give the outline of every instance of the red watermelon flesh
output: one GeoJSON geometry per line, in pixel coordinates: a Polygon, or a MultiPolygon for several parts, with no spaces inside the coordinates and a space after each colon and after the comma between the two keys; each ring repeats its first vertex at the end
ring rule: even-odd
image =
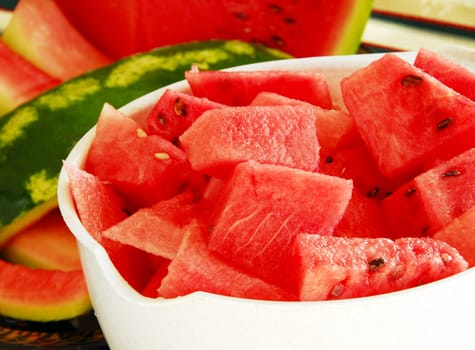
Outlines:
{"type": "Polygon", "coordinates": [[[277,93],[287,97],[300,100],[325,108],[332,108],[332,101],[326,79],[322,73],[306,71],[201,71],[195,68],[185,72],[185,77],[194,95],[200,97],[206,97],[212,100],[226,105],[235,106],[245,106],[250,104],[259,93],[264,91],[277,93]]]}
{"type": "Polygon", "coordinates": [[[463,214],[456,218],[451,222],[433,235],[433,238],[446,242],[458,250],[461,255],[468,261],[470,267],[475,266],[475,233],[474,229],[475,225],[475,207],[472,207],[463,214]]]}
{"type": "Polygon", "coordinates": [[[240,39],[258,42],[281,49],[295,56],[307,56],[356,53],[365,24],[370,12],[372,2],[368,0],[343,2],[306,0],[297,2],[281,1],[270,2],[261,0],[246,2],[233,0],[221,1],[195,1],[177,2],[173,0],[122,0],[108,1],[86,0],[56,0],[71,21],[93,43],[114,57],[121,57],[165,45],[198,40],[213,39],[240,39]],[[106,24],[104,18],[108,19],[106,24]]]}
{"type": "Polygon", "coordinates": [[[396,235],[431,235],[475,205],[475,173],[474,169],[475,159],[475,147],[417,176],[409,183],[384,200],[385,213],[392,231],[396,235]]]}
{"type": "Polygon", "coordinates": [[[208,250],[202,228],[197,223],[191,223],[187,228],[183,242],[176,256],[168,266],[168,274],[164,277],[158,290],[158,295],[167,298],[171,298],[189,294],[196,291],[202,291],[237,297],[264,300],[295,300],[295,296],[279,287],[272,285],[231,265],[218,256],[208,250]]]}
{"type": "Polygon", "coordinates": [[[475,73],[464,67],[444,57],[440,54],[427,49],[423,49],[418,50],[414,63],[414,65],[431,75],[449,87],[474,101],[475,101],[475,73]]]}
{"type": "Polygon", "coordinates": [[[403,181],[407,181],[419,173],[435,159],[448,159],[469,148],[475,146],[475,102],[457,93],[428,74],[393,54],[386,54],[381,58],[355,72],[341,81],[342,92],[345,104],[355,119],[358,128],[384,176],[403,181]]]}
{"type": "Polygon", "coordinates": [[[181,146],[184,150],[193,169],[212,176],[225,177],[237,163],[252,159],[264,163],[281,165],[313,171],[318,168],[319,156],[319,147],[315,125],[315,119],[316,109],[309,105],[299,105],[293,106],[283,105],[281,106],[256,106],[232,107],[210,110],[204,113],[180,138],[181,146]]]}
{"type": "Polygon", "coordinates": [[[159,298],[158,291],[163,279],[168,273],[168,267],[171,261],[167,259],[163,258],[160,264],[157,268],[155,272],[141,292],[141,294],[147,297],[154,298],[159,298]]]}
{"type": "Polygon", "coordinates": [[[429,220],[425,211],[421,192],[417,190],[414,180],[412,180],[397,189],[383,201],[383,211],[388,227],[388,237],[394,239],[404,237],[420,237],[428,235],[429,225],[429,220]]]}
{"type": "Polygon", "coordinates": [[[0,116],[7,112],[37,96],[43,92],[59,84],[60,80],[53,77],[38,68],[12,50],[0,39],[0,66],[9,68],[0,70],[0,116]]]}
{"type": "MultiPolygon", "coordinates": [[[[335,147],[338,145],[349,145],[356,141],[358,137],[354,120],[349,114],[341,110],[331,109],[317,108],[316,120],[317,134],[320,146],[323,148],[335,147]]],[[[264,91],[258,94],[250,104],[251,105],[261,106],[272,105],[297,105],[306,102],[284,96],[277,93],[264,91]]]]}
{"type": "Polygon", "coordinates": [[[201,98],[185,93],[167,89],[157,102],[146,118],[146,122],[149,134],[157,134],[170,141],[175,142],[180,135],[205,111],[209,109],[224,107],[223,105],[212,101],[206,98],[201,98]]]}
{"type": "Polygon", "coordinates": [[[102,232],[126,218],[129,211],[125,202],[120,196],[116,194],[109,184],[102,182],[94,175],[84,170],[78,168],[67,161],[63,161],[63,167],[67,174],[78,215],[84,227],[91,235],[95,239],[99,242],[102,242],[102,232]]]}
{"type": "Polygon", "coordinates": [[[190,166],[184,153],[170,142],[157,135],[149,135],[133,120],[125,116],[113,107],[106,103],[100,115],[96,128],[96,135],[88,153],[85,169],[105,181],[109,181],[116,190],[134,206],[138,208],[152,205],[157,201],[169,198],[177,194],[190,173],[190,166]]]}
{"type": "Polygon", "coordinates": [[[381,198],[371,197],[356,188],[353,188],[352,196],[344,215],[335,228],[333,235],[335,236],[348,237],[386,237],[388,229],[384,217],[384,213],[381,198]]]}
{"type": "Polygon", "coordinates": [[[2,311],[2,316],[8,316],[13,318],[45,322],[73,318],[91,310],[91,305],[85,279],[82,270],[67,271],[35,269],[20,265],[12,264],[0,259],[0,307],[2,311]]]}
{"type": "Polygon", "coordinates": [[[353,180],[354,186],[371,198],[384,198],[398,186],[394,181],[389,180],[382,175],[378,167],[367,146],[361,140],[348,147],[342,147],[326,148],[321,150],[320,159],[319,171],[325,174],[341,177],[353,180]]]}
{"type": "Polygon", "coordinates": [[[191,203],[193,196],[191,193],[184,193],[167,200],[160,201],[150,207],[141,208],[127,218],[103,232],[103,236],[120,243],[129,245],[150,253],[164,258],[171,259],[175,256],[183,237],[183,228],[192,218],[197,216],[195,205],[191,203]]]}
{"type": "Polygon", "coordinates": [[[330,234],[343,215],[351,196],[352,186],[351,181],[316,173],[280,166],[260,164],[254,161],[249,161],[237,165],[226,181],[217,201],[214,213],[211,219],[211,231],[209,239],[209,248],[248,271],[274,283],[282,283],[281,265],[285,263],[282,257],[290,245],[293,236],[301,232],[313,232],[323,234],[330,234]]]}
{"type": "Polygon", "coordinates": [[[18,3],[8,24],[3,33],[3,40],[16,52],[36,66],[52,76],[62,80],[66,80],[91,70],[110,64],[113,61],[97,49],[71,24],[53,0],[23,0],[18,3]]]}
{"type": "Polygon", "coordinates": [[[466,262],[454,248],[443,242],[431,239],[413,238],[406,238],[394,241],[384,238],[347,238],[309,234],[298,234],[293,243],[289,261],[289,271],[295,271],[294,280],[301,300],[309,301],[360,297],[386,293],[413,287],[440,279],[462,271],[468,267],[466,262]]]}
{"type": "Polygon", "coordinates": [[[119,272],[130,285],[137,290],[141,290],[148,281],[153,272],[153,267],[146,253],[130,246],[120,244],[110,240],[103,236],[103,231],[125,219],[128,215],[129,211],[125,203],[112,189],[109,185],[101,181],[95,176],[74,166],[66,161],[64,161],[63,166],[69,178],[71,191],[73,196],[78,214],[84,227],[91,235],[95,239],[102,244],[104,248],[110,256],[111,260],[119,272]]]}

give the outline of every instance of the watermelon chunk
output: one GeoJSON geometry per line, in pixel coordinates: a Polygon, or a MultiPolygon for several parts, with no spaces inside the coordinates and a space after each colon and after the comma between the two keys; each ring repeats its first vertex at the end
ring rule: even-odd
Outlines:
{"type": "Polygon", "coordinates": [[[150,253],[164,258],[171,259],[175,256],[183,237],[183,227],[194,217],[198,216],[194,206],[190,203],[194,196],[190,193],[185,193],[176,196],[168,200],[160,201],[150,207],[142,208],[137,211],[127,218],[103,232],[103,236],[120,243],[129,245],[150,253]]]}
{"type": "Polygon", "coordinates": [[[461,94],[466,96],[475,102],[475,73],[461,65],[454,62],[437,53],[427,49],[423,49],[418,50],[414,63],[414,65],[431,75],[443,83],[461,94]]]}
{"type": "Polygon", "coordinates": [[[475,233],[474,229],[475,225],[475,206],[474,206],[461,215],[457,217],[451,222],[433,235],[434,240],[435,239],[441,240],[446,242],[458,250],[461,255],[468,261],[470,267],[475,266],[475,233]]]}
{"type": "Polygon", "coordinates": [[[226,105],[235,106],[242,106],[249,105],[259,93],[265,91],[278,93],[287,97],[297,99],[325,108],[332,108],[332,101],[326,79],[323,74],[318,72],[294,71],[201,71],[196,68],[185,72],[185,77],[189,84],[194,96],[206,97],[212,100],[226,105]]]}
{"type": "Polygon", "coordinates": [[[116,191],[130,203],[137,208],[149,206],[160,200],[170,198],[178,193],[191,171],[190,166],[184,153],[170,142],[157,135],[149,135],[133,120],[125,116],[113,107],[106,103],[100,115],[96,128],[96,135],[90,148],[84,169],[94,174],[102,180],[110,182],[116,191]]]}
{"type": "Polygon", "coordinates": [[[361,297],[385,293],[413,287],[440,279],[465,270],[469,266],[456,249],[443,242],[431,239],[413,238],[406,238],[394,241],[383,238],[346,238],[308,234],[298,234],[295,239],[290,256],[288,269],[296,274],[293,277],[299,291],[300,299],[308,301],[361,297]]]}
{"type": "Polygon", "coordinates": [[[158,290],[158,295],[162,297],[171,298],[188,294],[197,291],[204,291],[224,295],[245,298],[265,300],[294,300],[295,296],[279,287],[269,284],[256,277],[238,269],[208,250],[202,229],[197,223],[191,223],[186,230],[184,239],[176,256],[168,266],[168,274],[164,277],[158,290]]]}
{"type": "Polygon", "coordinates": [[[153,258],[146,253],[133,247],[115,242],[103,236],[103,231],[125,219],[128,215],[129,211],[122,198],[117,195],[109,185],[101,181],[95,176],[87,172],[72,165],[65,161],[63,166],[69,178],[71,191],[73,196],[78,214],[84,227],[91,235],[95,239],[104,247],[118,271],[129,284],[138,291],[142,290],[148,282],[154,272],[153,258]]]}
{"type": "Polygon", "coordinates": [[[63,161],[63,167],[67,174],[69,180],[71,192],[74,199],[76,208],[79,217],[84,227],[91,235],[95,239],[99,242],[102,242],[102,232],[108,228],[125,219],[128,215],[129,210],[124,200],[116,194],[109,184],[100,181],[96,176],[91,174],[84,170],[78,168],[67,161],[63,161]]]}
{"type": "Polygon", "coordinates": [[[367,146],[361,141],[355,141],[352,145],[341,147],[325,148],[321,150],[320,158],[319,171],[325,174],[336,176],[353,180],[354,186],[358,188],[361,192],[372,198],[384,198],[395,189],[399,185],[397,182],[389,180],[382,175],[367,146]]]}
{"type": "Polygon", "coordinates": [[[21,104],[30,100],[45,91],[52,88],[60,83],[60,80],[52,77],[48,74],[38,68],[12,50],[0,39],[0,66],[9,68],[0,70],[0,116],[13,109],[21,104]]]}
{"type": "Polygon", "coordinates": [[[56,78],[66,80],[86,72],[112,63],[112,61],[87,41],[78,30],[74,28],[53,0],[38,1],[34,0],[22,0],[16,5],[13,15],[3,33],[3,39],[9,47],[39,68],[56,78]]]}
{"type": "Polygon", "coordinates": [[[158,290],[159,289],[163,279],[168,273],[168,267],[171,261],[165,258],[163,258],[156,269],[154,274],[140,293],[145,296],[151,298],[159,298],[158,290]]]}
{"type": "Polygon", "coordinates": [[[146,118],[146,122],[149,134],[157,134],[166,139],[173,142],[205,111],[209,109],[224,107],[223,105],[212,101],[206,98],[201,98],[185,93],[176,91],[168,88],[159,99],[146,118]]]}
{"type": "Polygon", "coordinates": [[[475,196],[472,189],[475,188],[475,147],[417,176],[384,200],[383,204],[388,224],[392,231],[393,237],[431,235],[475,205],[475,196]]]}
{"type": "Polygon", "coordinates": [[[384,212],[381,198],[368,196],[368,194],[362,192],[359,188],[353,187],[352,196],[343,216],[335,228],[333,234],[334,236],[349,237],[366,237],[370,238],[381,237],[388,237],[388,228],[384,216],[384,212]]]}
{"type": "MultiPolygon", "coordinates": [[[[316,108],[316,115],[317,135],[319,143],[322,148],[332,148],[341,145],[351,145],[353,141],[357,140],[357,133],[355,123],[352,117],[347,113],[340,110],[332,109],[316,108]]],[[[306,102],[291,98],[272,92],[265,91],[258,94],[249,105],[263,106],[270,105],[297,105],[306,102]]]]}
{"type": "Polygon", "coordinates": [[[319,156],[319,147],[315,124],[315,107],[308,105],[299,105],[293,106],[284,105],[280,106],[257,106],[233,107],[210,110],[204,113],[180,138],[181,145],[187,156],[193,169],[212,176],[225,177],[237,163],[252,159],[264,163],[281,165],[313,171],[318,168],[319,156]]]}
{"type": "Polygon", "coordinates": [[[211,219],[211,231],[209,239],[209,248],[246,270],[274,283],[283,283],[280,269],[285,262],[282,257],[290,245],[292,238],[300,232],[311,232],[323,234],[330,234],[343,215],[351,196],[352,181],[334,177],[281,166],[260,164],[254,161],[239,163],[226,181],[217,200],[214,213],[211,219]]]}
{"type": "Polygon", "coordinates": [[[465,150],[475,146],[475,102],[449,88],[431,76],[394,54],[386,54],[381,58],[358,70],[342,80],[341,85],[344,101],[350,113],[355,119],[357,127],[375,159],[382,174],[389,178],[407,181],[422,171],[437,159],[448,159],[465,150]]]}

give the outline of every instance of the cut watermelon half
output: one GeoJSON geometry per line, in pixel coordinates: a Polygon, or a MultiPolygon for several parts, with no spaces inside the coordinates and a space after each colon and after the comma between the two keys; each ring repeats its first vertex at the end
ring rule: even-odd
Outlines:
{"type": "Polygon", "coordinates": [[[144,51],[154,47],[197,40],[214,39],[240,39],[264,44],[271,47],[278,48],[297,57],[322,55],[349,54],[357,51],[364,28],[371,11],[372,0],[355,1],[307,0],[298,2],[279,0],[270,2],[262,0],[244,2],[235,0],[202,2],[194,0],[179,3],[174,0],[123,0],[119,1],[73,0],[56,1],[71,22],[93,43],[107,53],[114,57],[126,56],[138,51],[144,51]],[[108,19],[106,24],[104,18],[108,19]]]}

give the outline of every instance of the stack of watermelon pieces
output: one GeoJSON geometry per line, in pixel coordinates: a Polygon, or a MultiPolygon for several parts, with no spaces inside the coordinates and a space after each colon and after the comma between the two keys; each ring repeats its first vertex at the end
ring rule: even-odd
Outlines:
{"type": "Polygon", "coordinates": [[[475,101],[464,90],[473,83],[475,74],[433,52],[421,49],[414,64],[394,54],[386,54],[341,80],[341,90],[346,109],[334,108],[324,74],[305,71],[201,71],[193,67],[185,75],[191,92],[167,90],[140,122],[127,117],[106,103],[98,119],[96,132],[83,170],[66,161],[64,165],[81,222],[94,238],[104,246],[118,270],[130,285],[145,296],[171,298],[201,291],[244,298],[274,300],[322,300],[361,297],[391,292],[429,283],[465,270],[475,264],[475,236],[473,230],[475,195],[475,101]],[[446,82],[447,75],[461,77],[446,82]]]}

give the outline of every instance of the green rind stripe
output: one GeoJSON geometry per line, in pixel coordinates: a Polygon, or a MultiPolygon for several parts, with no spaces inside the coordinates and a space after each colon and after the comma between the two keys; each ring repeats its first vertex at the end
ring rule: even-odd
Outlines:
{"type": "Polygon", "coordinates": [[[111,65],[91,72],[69,81],[29,102],[0,118],[0,244],[29,222],[27,214],[37,207],[55,199],[57,180],[61,165],[61,160],[65,158],[79,138],[95,124],[104,102],[108,102],[114,106],[119,107],[136,98],[158,88],[183,79],[184,73],[193,64],[197,64],[203,69],[220,69],[242,64],[286,58],[290,57],[282,52],[238,41],[211,41],[190,43],[166,47],[126,58],[111,65]]]}

